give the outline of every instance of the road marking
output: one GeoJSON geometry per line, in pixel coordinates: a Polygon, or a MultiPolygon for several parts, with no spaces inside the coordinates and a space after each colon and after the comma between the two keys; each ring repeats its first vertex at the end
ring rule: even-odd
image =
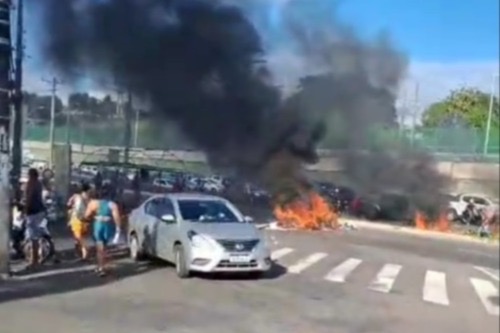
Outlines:
{"type": "Polygon", "coordinates": [[[350,258],[345,261],[337,266],[333,269],[326,275],[324,279],[332,282],[341,283],[345,282],[348,275],[352,272],[361,264],[362,260],[354,258],[350,258]]]}
{"type": "Polygon", "coordinates": [[[492,299],[494,298],[498,298],[499,296],[498,290],[495,287],[491,281],[480,279],[474,278],[470,278],[470,281],[477,294],[479,298],[489,315],[499,316],[500,312],[499,305],[494,303],[492,299]]]}
{"type": "Polygon", "coordinates": [[[499,274],[499,270],[496,270],[491,268],[476,266],[474,268],[479,271],[488,276],[496,280],[496,281],[500,281],[499,274]]]}
{"type": "Polygon", "coordinates": [[[430,270],[426,272],[425,281],[423,289],[423,300],[427,302],[447,306],[449,305],[449,299],[447,294],[446,283],[446,276],[444,272],[432,271],[430,270]]]}
{"type": "Polygon", "coordinates": [[[396,279],[402,268],[402,265],[392,264],[385,264],[379,272],[374,280],[370,283],[369,288],[370,290],[379,292],[386,293],[390,292],[394,284],[396,279]]]}
{"type": "Polygon", "coordinates": [[[290,273],[294,274],[298,274],[306,269],[311,266],[328,256],[326,253],[315,253],[313,254],[300,260],[295,264],[287,268],[287,272],[290,273]]]}
{"type": "Polygon", "coordinates": [[[271,257],[274,260],[276,260],[293,252],[294,250],[291,248],[281,248],[283,249],[279,249],[272,252],[271,257]]]}
{"type": "Polygon", "coordinates": [[[82,266],[73,268],[69,268],[59,269],[30,274],[26,275],[17,276],[13,279],[24,281],[50,277],[59,275],[77,273],[82,272],[90,272],[94,270],[95,270],[95,265],[85,265],[87,266],[82,266]]]}

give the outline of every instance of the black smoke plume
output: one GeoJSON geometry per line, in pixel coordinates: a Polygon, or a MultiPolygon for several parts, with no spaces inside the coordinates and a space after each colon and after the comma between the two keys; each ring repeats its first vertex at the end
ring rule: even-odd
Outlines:
{"type": "Polygon", "coordinates": [[[228,4],[236,1],[193,0],[31,0],[44,17],[43,52],[47,61],[68,79],[76,79],[83,71],[94,77],[112,77],[116,84],[149,101],[158,117],[174,121],[193,144],[205,152],[213,167],[233,170],[251,177],[259,174],[271,184],[281,177],[300,177],[303,164],[317,161],[316,147],[326,133],[325,121],[332,114],[342,115],[347,152],[342,159],[350,176],[361,191],[380,191],[388,185],[410,193],[420,208],[428,210],[427,192],[434,193],[441,183],[428,160],[411,154],[410,162],[393,157],[383,151],[356,153],[366,148],[370,126],[377,123],[394,126],[394,102],[398,86],[405,69],[405,61],[386,43],[367,44],[363,42],[347,27],[334,23],[335,35],[317,31],[313,33],[299,25],[290,24],[291,35],[306,62],[322,72],[304,79],[298,92],[285,99],[273,81],[271,72],[266,64],[263,44],[257,30],[239,7],[228,4]]]}
{"type": "MultiPolygon", "coordinates": [[[[174,121],[192,143],[205,152],[212,166],[231,170],[250,177],[256,177],[268,172],[268,163],[276,153],[287,150],[287,157],[303,162],[316,162],[315,144],[320,138],[320,126],[308,123],[300,110],[285,110],[279,89],[272,83],[272,78],[264,60],[265,55],[260,37],[253,25],[239,8],[222,1],[186,0],[181,1],[171,0],[37,0],[35,4],[42,14],[44,25],[43,53],[48,63],[68,79],[77,80],[83,71],[94,77],[111,77],[120,86],[149,101],[157,117],[174,121]]],[[[295,169],[299,163],[288,163],[286,168],[295,169]]],[[[269,183],[275,177],[264,177],[269,183]]],[[[290,170],[287,174],[297,174],[296,170],[290,170]]]]}
{"type": "MultiPolygon", "coordinates": [[[[340,137],[342,152],[335,155],[343,166],[343,171],[350,183],[362,194],[375,199],[382,194],[401,194],[406,196],[416,209],[423,211],[432,218],[437,218],[445,203],[441,192],[447,188],[449,179],[438,172],[430,155],[412,148],[408,143],[403,142],[398,145],[378,144],[374,143],[373,128],[397,130],[397,113],[395,105],[400,84],[406,73],[407,59],[393,48],[387,35],[381,34],[379,38],[369,42],[362,41],[351,28],[341,24],[334,20],[330,20],[324,26],[310,28],[307,22],[289,21],[285,23],[297,44],[297,51],[304,67],[315,69],[320,73],[303,77],[300,81],[300,89],[289,99],[300,105],[299,109],[304,113],[315,114],[317,119],[337,119],[341,126],[329,130],[341,132],[340,137]]],[[[288,10],[297,12],[306,1],[297,0],[290,3],[288,10]]]]}

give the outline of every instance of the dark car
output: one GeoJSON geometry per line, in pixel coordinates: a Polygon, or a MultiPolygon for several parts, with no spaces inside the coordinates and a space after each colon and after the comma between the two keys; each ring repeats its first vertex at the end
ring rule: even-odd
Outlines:
{"type": "Polygon", "coordinates": [[[383,193],[369,196],[355,198],[351,205],[351,211],[354,216],[362,217],[371,220],[405,221],[408,221],[412,219],[414,214],[412,206],[409,199],[406,195],[399,193],[383,193]]]}

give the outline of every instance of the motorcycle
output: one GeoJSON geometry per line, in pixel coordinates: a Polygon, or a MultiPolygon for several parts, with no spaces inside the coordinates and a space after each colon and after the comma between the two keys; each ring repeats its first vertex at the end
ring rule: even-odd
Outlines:
{"type": "MultiPolygon", "coordinates": [[[[14,251],[15,258],[29,260],[32,254],[32,242],[27,239],[26,234],[26,218],[18,213],[14,215],[14,222],[11,231],[11,246],[14,251]]],[[[40,223],[41,238],[39,240],[39,259],[41,264],[46,263],[49,259],[54,259],[56,254],[55,247],[53,240],[48,227],[49,222],[47,214],[40,223]]]]}
{"type": "Polygon", "coordinates": [[[474,207],[467,207],[464,211],[459,217],[458,215],[458,221],[463,224],[467,226],[481,226],[483,223],[483,215],[481,210],[474,207]]]}

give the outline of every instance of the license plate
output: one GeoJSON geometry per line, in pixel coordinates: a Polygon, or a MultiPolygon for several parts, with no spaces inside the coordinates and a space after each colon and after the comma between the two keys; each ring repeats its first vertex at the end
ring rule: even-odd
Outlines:
{"type": "Polygon", "coordinates": [[[229,257],[229,261],[232,263],[247,263],[251,260],[249,256],[241,255],[234,255],[229,257]]]}

